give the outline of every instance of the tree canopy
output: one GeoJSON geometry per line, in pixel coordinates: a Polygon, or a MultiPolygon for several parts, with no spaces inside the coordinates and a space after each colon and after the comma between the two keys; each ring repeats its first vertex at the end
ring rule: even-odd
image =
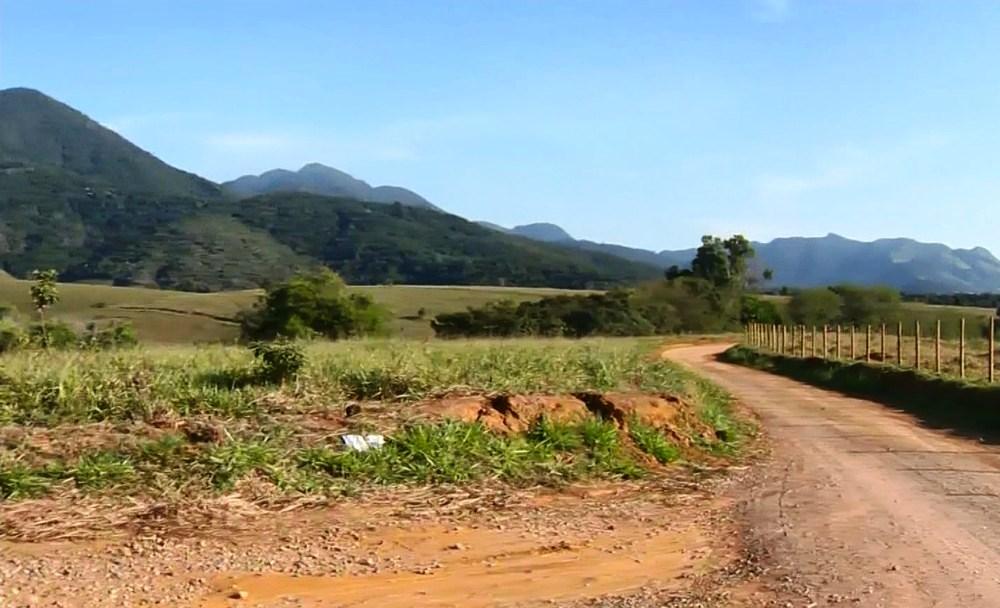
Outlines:
{"type": "Polygon", "coordinates": [[[281,337],[288,338],[305,338],[318,336],[334,339],[384,333],[389,317],[388,311],[363,294],[348,294],[345,282],[335,273],[325,268],[310,273],[300,274],[268,290],[254,309],[242,315],[242,329],[244,338],[256,340],[270,340],[281,337]]]}

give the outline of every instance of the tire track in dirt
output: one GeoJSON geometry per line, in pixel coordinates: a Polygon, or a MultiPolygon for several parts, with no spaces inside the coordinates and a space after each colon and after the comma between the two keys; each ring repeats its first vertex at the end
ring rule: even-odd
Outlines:
{"type": "Polygon", "coordinates": [[[743,510],[754,541],[767,551],[772,586],[794,591],[807,606],[847,605],[919,608],[953,606],[971,608],[1000,607],[1000,448],[922,427],[917,420],[870,401],[851,398],[763,372],[718,362],[715,357],[725,345],[703,345],[669,350],[664,356],[689,366],[727,389],[758,414],[773,446],[773,460],[759,472],[760,480],[745,499],[743,510]]]}

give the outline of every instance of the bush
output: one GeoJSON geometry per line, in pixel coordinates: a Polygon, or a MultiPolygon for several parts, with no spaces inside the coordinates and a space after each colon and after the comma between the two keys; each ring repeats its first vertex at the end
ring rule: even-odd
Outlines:
{"type": "Polygon", "coordinates": [[[4,319],[0,321],[0,353],[8,352],[26,346],[29,342],[29,337],[22,327],[9,320],[4,319]]]}
{"type": "Polygon", "coordinates": [[[792,321],[798,324],[809,325],[827,325],[837,322],[841,316],[842,301],[840,296],[828,288],[805,289],[797,292],[791,296],[788,305],[788,313],[792,321]]]}
{"type": "Polygon", "coordinates": [[[29,327],[28,332],[29,340],[32,345],[44,348],[67,349],[71,349],[77,346],[78,342],[78,337],[74,330],[69,325],[64,322],[56,321],[51,321],[43,324],[39,323],[33,324],[29,327]]]}
{"type": "Polygon", "coordinates": [[[631,291],[617,290],[606,293],[581,296],[564,295],[547,297],[537,301],[517,304],[507,299],[490,303],[478,308],[470,308],[464,312],[440,314],[432,322],[432,326],[438,336],[445,337],[478,336],[506,337],[517,336],[565,336],[578,338],[595,335],[616,336],[635,336],[652,335],[658,331],[659,325],[649,318],[661,310],[644,304],[631,291]]]}
{"type": "Polygon", "coordinates": [[[277,338],[299,339],[320,336],[332,339],[385,333],[389,318],[388,312],[365,294],[348,294],[345,283],[338,276],[327,268],[313,273],[299,275],[268,290],[254,309],[241,314],[242,332],[244,339],[259,340],[273,340],[277,338]]]}
{"type": "Polygon", "coordinates": [[[94,322],[87,325],[87,333],[80,339],[80,347],[102,350],[135,346],[138,342],[135,332],[131,324],[118,322],[114,322],[109,325],[99,329],[94,322]]]}
{"type": "Polygon", "coordinates": [[[749,323],[777,324],[783,322],[782,317],[777,307],[773,302],[749,295],[744,295],[741,299],[741,323],[745,325],[749,323]]]}
{"type": "Polygon", "coordinates": [[[832,288],[840,297],[842,302],[841,321],[854,324],[872,324],[890,321],[899,317],[901,306],[901,296],[899,292],[889,287],[866,287],[850,285],[842,285],[832,288]]]}
{"type": "Polygon", "coordinates": [[[306,358],[303,349],[297,343],[282,341],[272,342],[260,342],[252,344],[251,349],[259,365],[258,373],[262,379],[273,382],[284,382],[295,378],[304,366],[306,358]]]}

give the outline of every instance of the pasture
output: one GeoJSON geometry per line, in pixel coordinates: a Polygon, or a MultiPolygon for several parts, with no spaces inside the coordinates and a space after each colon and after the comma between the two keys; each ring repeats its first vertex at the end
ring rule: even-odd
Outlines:
{"type": "MultiPolygon", "coordinates": [[[[81,327],[89,321],[126,321],[132,323],[141,342],[175,344],[232,342],[240,335],[236,317],[241,310],[252,307],[262,292],[258,290],[223,292],[204,294],[134,287],[116,287],[98,284],[64,283],[59,285],[61,301],[51,309],[51,317],[81,327]]],[[[425,339],[434,336],[429,321],[437,314],[461,311],[470,306],[479,306],[498,299],[509,299],[519,302],[562,293],[586,293],[559,289],[461,286],[351,286],[351,290],[367,293],[392,312],[394,319],[391,329],[395,335],[406,338],[425,339]]],[[[32,314],[28,288],[31,281],[14,279],[5,274],[0,274],[0,305],[12,306],[20,315],[28,316],[32,314]]]]}

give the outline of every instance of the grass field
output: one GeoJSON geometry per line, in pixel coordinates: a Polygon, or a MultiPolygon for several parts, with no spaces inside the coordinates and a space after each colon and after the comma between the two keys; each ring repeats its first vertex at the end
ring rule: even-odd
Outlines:
{"type": "MultiPolygon", "coordinates": [[[[252,307],[261,291],[244,291],[203,294],[130,287],[70,283],[59,286],[62,301],[52,308],[52,316],[80,326],[91,320],[120,320],[132,323],[141,341],[155,343],[231,342],[237,338],[239,331],[234,318],[240,310],[252,307]]],[[[535,288],[402,286],[356,286],[351,289],[368,293],[391,310],[395,318],[393,329],[398,336],[421,339],[433,336],[429,321],[437,314],[464,310],[467,306],[478,306],[498,299],[507,298],[517,301],[533,300],[549,295],[568,292],[562,290],[535,288]],[[423,320],[417,316],[421,308],[425,313],[423,320]]],[[[30,315],[29,281],[17,280],[0,273],[0,303],[15,307],[23,315],[30,315]]]]}
{"type": "Polygon", "coordinates": [[[585,391],[637,391],[680,396],[692,405],[698,428],[712,430],[692,437],[697,449],[718,457],[728,454],[739,441],[742,425],[729,416],[728,399],[721,391],[654,354],[661,342],[655,339],[468,341],[424,343],[411,340],[371,340],[308,344],[306,367],[292,382],[278,384],[260,379],[248,350],[233,346],[163,346],[114,352],[15,353],[0,357],[0,500],[63,493],[180,497],[238,490],[275,495],[345,492],[364,484],[459,483],[490,479],[514,483],[554,483],[585,478],[631,478],[644,476],[648,466],[639,453],[667,463],[683,453],[670,437],[636,420],[627,436],[612,421],[596,417],[558,424],[543,420],[524,436],[494,435],[475,423],[409,421],[415,402],[444,394],[564,394],[585,391]],[[336,439],[346,433],[390,432],[386,448],[368,453],[345,452],[336,439]],[[361,404],[359,413],[344,415],[348,403],[361,404]]]}
{"type": "MultiPolygon", "coordinates": [[[[141,341],[145,343],[181,344],[231,342],[238,337],[239,329],[234,319],[239,311],[251,307],[262,293],[258,290],[204,294],[131,287],[71,283],[59,285],[62,300],[52,310],[52,316],[81,327],[91,320],[126,320],[134,326],[141,341]]],[[[460,311],[504,298],[518,302],[533,300],[550,295],[587,292],[539,288],[455,286],[353,286],[349,289],[368,293],[392,312],[394,336],[423,339],[434,337],[429,321],[437,314],[460,311]]],[[[908,332],[912,333],[913,320],[919,320],[928,329],[936,319],[943,319],[945,338],[957,337],[958,319],[966,317],[969,337],[984,335],[987,320],[992,313],[991,309],[905,303],[903,319],[908,332]]],[[[18,280],[0,272],[0,305],[12,305],[22,316],[29,317],[32,313],[28,292],[30,281],[18,280]]],[[[788,297],[767,296],[782,307],[788,297]]]]}

